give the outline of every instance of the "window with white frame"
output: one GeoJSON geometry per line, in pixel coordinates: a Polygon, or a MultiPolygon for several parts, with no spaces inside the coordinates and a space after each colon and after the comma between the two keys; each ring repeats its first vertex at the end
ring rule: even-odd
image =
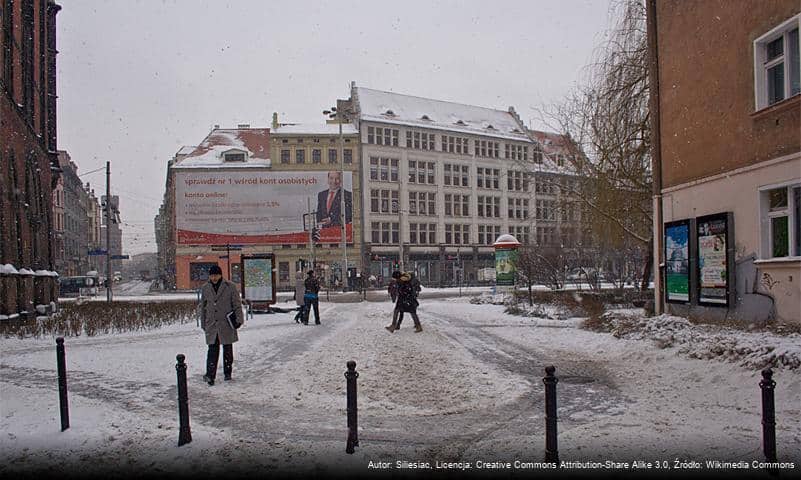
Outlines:
{"type": "Polygon", "coordinates": [[[410,240],[410,244],[435,244],[436,224],[430,223],[409,223],[410,240]]]}
{"type": "Polygon", "coordinates": [[[391,146],[398,146],[399,130],[395,129],[368,126],[368,135],[367,144],[373,144],[391,146]]]}
{"type": "Polygon", "coordinates": [[[398,191],[396,190],[373,189],[371,192],[371,213],[396,214],[398,213],[398,191]]]}
{"type": "Polygon", "coordinates": [[[370,157],[370,178],[372,181],[391,182],[398,182],[398,171],[399,159],[395,158],[377,157],[370,157]]]}
{"type": "Polygon", "coordinates": [[[435,184],[435,166],[434,162],[428,162],[413,160],[408,161],[409,172],[408,183],[426,184],[435,184]]]}
{"type": "Polygon", "coordinates": [[[792,185],[763,189],[760,193],[763,229],[762,227],[763,241],[762,255],[763,259],[801,256],[801,183],[792,185]]]}
{"type": "Polygon", "coordinates": [[[398,244],[399,236],[399,224],[396,222],[371,222],[371,239],[373,244],[398,244]]]}
{"type": "Polygon", "coordinates": [[[469,232],[470,228],[470,224],[445,224],[445,244],[464,244],[466,245],[470,243],[469,232]]]}
{"type": "Polygon", "coordinates": [[[754,41],[754,65],[756,106],[757,110],[764,108],[801,93],[801,62],[799,58],[799,25],[801,25],[801,13],[786,21],[754,41]]]}
{"type": "Polygon", "coordinates": [[[431,216],[436,215],[436,204],[435,200],[436,196],[436,192],[422,192],[408,191],[409,201],[409,215],[424,215],[431,216]]]}
{"type": "Polygon", "coordinates": [[[478,225],[478,244],[485,245],[492,245],[496,239],[500,236],[500,232],[501,228],[499,225],[478,225]]]}

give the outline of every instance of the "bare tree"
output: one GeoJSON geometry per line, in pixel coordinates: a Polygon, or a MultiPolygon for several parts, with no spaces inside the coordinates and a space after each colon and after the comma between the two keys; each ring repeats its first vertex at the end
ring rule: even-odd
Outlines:
{"type": "Polygon", "coordinates": [[[525,244],[519,248],[516,263],[518,278],[527,286],[529,297],[529,304],[533,306],[533,286],[540,284],[545,285],[554,290],[563,288],[566,281],[566,275],[568,267],[567,262],[568,258],[563,247],[559,246],[544,248],[529,244],[525,244]]]}
{"type": "Polygon", "coordinates": [[[588,226],[598,249],[628,250],[635,247],[644,250],[641,288],[646,289],[651,274],[652,230],[652,179],[650,149],[649,94],[645,6],[642,0],[622,0],[614,6],[617,22],[606,42],[595,51],[596,60],[586,68],[587,79],[561,102],[540,110],[544,122],[551,128],[562,134],[565,140],[563,147],[571,153],[568,158],[580,181],[567,186],[568,192],[576,197],[584,207],[583,223],[588,226]]]}

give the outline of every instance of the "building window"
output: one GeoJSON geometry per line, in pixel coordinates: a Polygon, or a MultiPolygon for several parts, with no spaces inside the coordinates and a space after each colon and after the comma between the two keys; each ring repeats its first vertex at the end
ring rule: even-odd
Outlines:
{"type": "Polygon", "coordinates": [[[399,234],[398,222],[371,222],[371,240],[373,244],[398,244],[399,234]]]}
{"type": "Polygon", "coordinates": [[[478,167],[477,170],[477,188],[494,189],[499,189],[499,181],[500,173],[499,169],[495,169],[478,167]]]}
{"type": "Polygon", "coordinates": [[[224,156],[224,161],[227,162],[245,162],[245,154],[243,153],[226,153],[224,156]]]}
{"type": "Polygon", "coordinates": [[[352,159],[352,149],[344,149],[343,154],[343,159],[345,164],[352,164],[353,160],[352,159]]]}
{"type": "Polygon", "coordinates": [[[534,163],[538,164],[542,164],[543,162],[543,154],[540,143],[535,143],[533,147],[533,157],[534,163]]]}
{"type": "Polygon", "coordinates": [[[434,162],[428,162],[412,160],[408,160],[409,172],[408,183],[429,184],[435,184],[435,166],[434,162]]]}
{"type": "Polygon", "coordinates": [[[395,158],[375,157],[370,157],[370,179],[374,181],[390,182],[398,182],[398,167],[399,159],[395,158]]]}
{"type": "Polygon", "coordinates": [[[435,236],[436,232],[436,224],[430,223],[409,223],[410,240],[410,244],[436,244],[436,240],[435,236]]]}
{"type": "Polygon", "coordinates": [[[371,192],[371,213],[382,213],[387,214],[389,213],[398,214],[398,191],[394,190],[374,189],[371,192]]]}
{"type": "Polygon", "coordinates": [[[305,163],[305,150],[301,149],[297,149],[299,150],[296,150],[296,162],[297,164],[301,164],[305,163]]]}
{"type": "Polygon", "coordinates": [[[284,150],[281,150],[280,160],[282,164],[289,164],[290,162],[290,156],[291,152],[287,149],[282,149],[284,150]]]}
{"type": "Polygon", "coordinates": [[[321,153],[321,149],[313,149],[312,152],[312,163],[317,164],[321,163],[321,158],[322,154],[321,153]]]}
{"type": "Polygon", "coordinates": [[[799,26],[801,22],[801,15],[797,15],[755,40],[754,45],[754,54],[756,109],[761,109],[801,93],[801,63],[799,59],[799,26]]]}
{"type": "Polygon", "coordinates": [[[336,164],[337,162],[337,150],[335,149],[328,149],[328,158],[329,164],[336,164]]]}
{"type": "Polygon", "coordinates": [[[763,223],[767,227],[762,229],[763,239],[763,258],[777,258],[795,256],[801,256],[801,185],[786,186],[764,190],[761,193],[763,223]]]}
{"type": "Polygon", "coordinates": [[[470,228],[470,224],[445,224],[445,244],[469,245],[470,241],[469,234],[470,228]]]}
{"type": "Polygon", "coordinates": [[[436,215],[436,192],[420,192],[410,191],[408,195],[409,197],[409,211],[410,215],[426,215],[431,216],[436,215]]]}
{"type": "Polygon", "coordinates": [[[290,279],[289,270],[289,262],[279,262],[279,282],[288,283],[290,279]]]}

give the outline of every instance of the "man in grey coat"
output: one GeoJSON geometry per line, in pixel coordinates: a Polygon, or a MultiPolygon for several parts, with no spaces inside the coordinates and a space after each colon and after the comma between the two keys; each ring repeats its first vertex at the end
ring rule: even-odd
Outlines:
{"type": "Polygon", "coordinates": [[[223,344],[223,371],[225,380],[231,380],[233,360],[233,343],[238,341],[237,329],[231,327],[226,316],[232,311],[238,325],[243,324],[243,318],[240,295],[233,283],[222,278],[222,269],[214,264],[209,270],[209,282],[203,285],[201,292],[200,310],[201,326],[204,331],[208,348],[206,373],[203,378],[209,385],[214,385],[219,357],[220,344],[223,344]]]}

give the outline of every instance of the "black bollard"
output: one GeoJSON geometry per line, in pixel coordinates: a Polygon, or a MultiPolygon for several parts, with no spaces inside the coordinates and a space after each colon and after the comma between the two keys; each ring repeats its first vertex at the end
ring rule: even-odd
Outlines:
{"type": "Polygon", "coordinates": [[[189,418],[188,394],[187,383],[187,375],[186,377],[187,366],[185,363],[185,356],[179,353],[176,358],[177,362],[176,369],[177,373],[178,391],[179,421],[179,435],[178,446],[192,442],[189,418]]]}
{"type": "Polygon", "coordinates": [[[56,340],[57,346],[57,364],[59,391],[60,410],[61,420],[61,431],[64,431],[69,428],[69,416],[67,392],[67,385],[66,368],[65,355],[64,338],[59,336],[56,340]]]}
{"type": "Polygon", "coordinates": [[[761,388],[762,398],[763,451],[767,462],[777,462],[776,446],[774,392],[776,382],[772,380],[773,372],[769,367],[762,371],[762,379],[759,384],[761,388]]]}
{"type": "Polygon", "coordinates": [[[545,386],[545,404],[546,426],[546,438],[545,461],[559,463],[558,455],[557,436],[557,412],[556,387],[558,380],[555,376],[555,366],[548,366],[545,369],[546,376],[542,379],[545,386]]]}
{"type": "Polygon", "coordinates": [[[356,362],[351,360],[347,362],[347,372],[345,373],[346,381],[347,407],[347,421],[348,433],[346,449],[346,453],[350,454],[354,454],[354,447],[359,445],[357,429],[357,387],[356,380],[359,375],[355,370],[356,362]]]}

